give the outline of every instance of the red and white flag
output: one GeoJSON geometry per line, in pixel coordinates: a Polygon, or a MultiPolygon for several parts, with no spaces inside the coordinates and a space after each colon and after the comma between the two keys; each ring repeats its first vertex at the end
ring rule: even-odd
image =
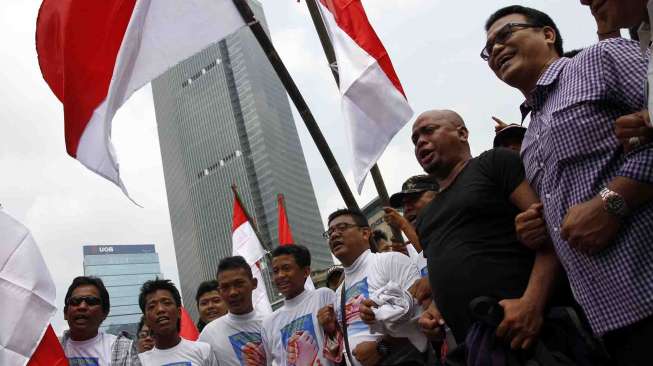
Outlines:
{"type": "Polygon", "coordinates": [[[265,255],[265,252],[248,217],[237,196],[234,201],[233,222],[232,230],[233,250],[232,252],[234,256],[242,256],[251,267],[253,276],[258,280],[258,286],[254,291],[252,296],[254,307],[259,313],[264,314],[272,313],[272,308],[267,294],[265,282],[260,269],[262,260],[265,255]]]}
{"type": "Polygon", "coordinates": [[[36,34],[36,45],[40,67],[44,78],[54,93],[63,104],[67,153],[91,170],[120,186],[127,193],[120,177],[118,161],[111,141],[111,123],[114,115],[134,92],[175,65],[240,28],[244,23],[231,0],[124,0],[102,1],[74,0],[44,0],[39,11],[36,34]]]}
{"type": "Polygon", "coordinates": [[[0,365],[26,365],[31,358],[35,357],[35,365],[67,365],[59,342],[51,342],[54,335],[49,323],[56,310],[55,301],[56,291],[54,283],[38,247],[27,228],[0,209],[0,310],[0,365]],[[42,341],[46,344],[52,343],[51,347],[39,346],[42,341]]]}
{"type": "Polygon", "coordinates": [[[192,341],[196,341],[199,337],[199,332],[195,324],[186,309],[182,305],[181,309],[180,324],[180,330],[179,335],[183,338],[192,341]]]}
{"type": "Polygon", "coordinates": [[[337,61],[340,82],[341,104],[347,128],[353,162],[354,181],[360,194],[366,175],[379,158],[393,137],[412,118],[413,112],[407,101],[404,91],[386,50],[369,22],[362,4],[360,0],[319,0],[321,13],[334,48],[337,61]]]}
{"type": "MultiPolygon", "coordinates": [[[[290,225],[288,220],[284,203],[284,199],[283,194],[278,194],[278,219],[279,225],[278,229],[279,245],[281,246],[290,245],[294,245],[295,243],[293,239],[291,230],[290,225]]],[[[310,275],[305,282],[305,289],[310,290],[314,290],[315,288],[314,284],[310,275]]]]}

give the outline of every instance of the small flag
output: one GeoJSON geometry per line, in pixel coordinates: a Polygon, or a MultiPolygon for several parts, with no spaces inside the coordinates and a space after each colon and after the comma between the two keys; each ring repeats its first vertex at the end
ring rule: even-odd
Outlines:
{"type": "Polygon", "coordinates": [[[278,194],[278,226],[279,224],[278,232],[279,242],[280,246],[294,244],[294,242],[289,222],[288,220],[284,203],[284,198],[283,194],[278,194]]]}
{"type": "Polygon", "coordinates": [[[180,331],[179,335],[186,340],[195,341],[199,338],[199,332],[192,319],[183,305],[181,308],[180,327],[180,331]]]}
{"type": "Polygon", "coordinates": [[[49,325],[45,333],[38,346],[32,355],[26,366],[68,366],[69,364],[62,347],[51,325],[49,325]]]}

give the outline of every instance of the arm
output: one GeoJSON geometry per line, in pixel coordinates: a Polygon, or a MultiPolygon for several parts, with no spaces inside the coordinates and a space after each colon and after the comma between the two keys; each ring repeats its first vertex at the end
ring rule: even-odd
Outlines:
{"type": "Polygon", "coordinates": [[[422,248],[420,243],[419,238],[412,224],[404,217],[400,214],[394,209],[389,207],[384,207],[384,221],[389,225],[394,228],[401,230],[406,236],[409,242],[411,242],[415,248],[418,252],[422,252],[422,248]]]}

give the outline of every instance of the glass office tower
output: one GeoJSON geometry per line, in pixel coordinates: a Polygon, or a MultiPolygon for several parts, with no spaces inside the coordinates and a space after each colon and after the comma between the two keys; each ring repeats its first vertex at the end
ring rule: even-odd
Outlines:
{"type": "MultiPolygon", "coordinates": [[[[152,87],[174,243],[183,297],[187,300],[194,298],[197,287],[201,281],[215,278],[219,259],[232,254],[232,224],[233,196],[230,185],[236,184],[246,207],[255,220],[263,241],[274,247],[278,244],[277,193],[284,193],[287,212],[294,239],[311,250],[314,270],[325,268],[333,263],[327,244],[321,235],[324,230],[306,163],[285,90],[250,30],[243,28],[171,69],[153,82],[152,87]]],[[[250,1],[253,11],[267,30],[261,5],[255,1],[250,1]]],[[[192,316],[197,317],[195,306],[186,306],[192,316]]]]}
{"type": "Polygon", "coordinates": [[[153,244],[144,245],[87,245],[83,247],[84,260],[83,264],[85,276],[95,276],[102,279],[109,293],[111,306],[109,315],[103,323],[101,329],[107,333],[116,334],[122,331],[126,331],[133,335],[137,332],[137,325],[141,317],[142,313],[138,304],[138,296],[143,283],[157,277],[162,278],[158,255],[153,244]]]}

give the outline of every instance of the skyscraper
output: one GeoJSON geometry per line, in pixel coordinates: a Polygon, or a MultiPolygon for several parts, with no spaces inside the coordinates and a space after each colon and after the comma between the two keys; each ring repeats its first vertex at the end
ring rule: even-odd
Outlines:
{"type": "Polygon", "coordinates": [[[133,335],[137,332],[137,325],[142,315],[138,302],[138,298],[142,284],[157,277],[162,277],[160,269],[159,259],[153,244],[145,245],[87,245],[83,247],[84,260],[83,264],[85,276],[94,276],[102,279],[109,293],[111,306],[109,315],[103,323],[101,329],[109,333],[117,334],[121,331],[126,331],[133,335]]]}
{"type": "MultiPolygon", "coordinates": [[[[196,288],[201,281],[215,278],[218,261],[232,253],[231,233],[233,198],[230,185],[236,184],[248,211],[254,217],[263,241],[272,247],[277,246],[277,193],[283,193],[294,239],[311,250],[314,269],[324,268],[333,263],[328,247],[321,235],[323,228],[315,196],[285,90],[249,29],[245,28],[181,63],[154,81],[152,85],[170,214],[182,293],[187,302],[194,297],[196,288]]],[[[267,30],[261,5],[255,1],[249,1],[255,13],[267,30]]],[[[195,306],[186,307],[196,316],[195,306]]]]}

